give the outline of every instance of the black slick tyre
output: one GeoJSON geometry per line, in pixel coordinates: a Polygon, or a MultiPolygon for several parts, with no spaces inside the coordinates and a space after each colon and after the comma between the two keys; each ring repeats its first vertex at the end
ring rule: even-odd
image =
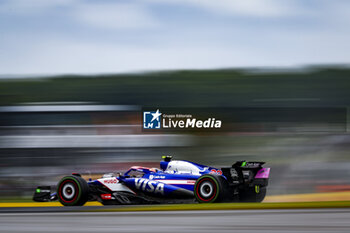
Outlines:
{"type": "Polygon", "coordinates": [[[224,200],[225,196],[225,188],[226,180],[221,176],[209,174],[207,174],[198,178],[195,184],[194,189],[194,193],[196,200],[200,203],[207,203],[220,202],[224,200]]]}
{"type": "Polygon", "coordinates": [[[81,206],[85,204],[87,202],[88,198],[88,185],[86,181],[82,178],[78,176],[69,176],[63,177],[60,181],[57,186],[57,195],[59,200],[62,205],[67,206],[81,206]]]}

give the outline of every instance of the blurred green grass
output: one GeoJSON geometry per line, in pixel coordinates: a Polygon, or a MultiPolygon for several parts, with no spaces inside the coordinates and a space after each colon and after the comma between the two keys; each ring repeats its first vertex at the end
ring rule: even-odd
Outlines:
{"type": "Polygon", "coordinates": [[[0,198],[0,203],[24,203],[33,202],[32,197],[4,197],[0,198]]]}

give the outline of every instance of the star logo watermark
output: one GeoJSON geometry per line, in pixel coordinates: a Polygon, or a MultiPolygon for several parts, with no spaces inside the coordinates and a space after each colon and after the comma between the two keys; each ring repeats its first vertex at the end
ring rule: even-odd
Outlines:
{"type": "Polygon", "coordinates": [[[146,129],[160,129],[161,127],[161,117],[162,113],[159,112],[159,109],[156,109],[158,110],[154,112],[148,111],[143,112],[143,128],[146,129]]]}

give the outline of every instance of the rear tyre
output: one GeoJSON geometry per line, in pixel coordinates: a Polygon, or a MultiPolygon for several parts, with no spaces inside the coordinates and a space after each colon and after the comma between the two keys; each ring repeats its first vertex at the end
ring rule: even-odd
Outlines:
{"type": "Polygon", "coordinates": [[[82,178],[78,176],[67,176],[63,178],[62,178],[58,184],[57,189],[57,195],[59,200],[62,205],[67,206],[81,206],[85,204],[87,202],[88,198],[88,185],[86,181],[82,178]]]}
{"type": "Polygon", "coordinates": [[[225,199],[225,195],[226,181],[222,176],[207,174],[208,175],[204,175],[197,179],[197,180],[194,187],[194,194],[197,201],[201,203],[207,203],[220,202],[224,200],[225,199]]]}
{"type": "Polygon", "coordinates": [[[239,195],[239,200],[242,202],[262,202],[264,199],[266,195],[266,185],[265,187],[255,186],[254,188],[250,188],[246,190],[241,191],[239,195]]]}

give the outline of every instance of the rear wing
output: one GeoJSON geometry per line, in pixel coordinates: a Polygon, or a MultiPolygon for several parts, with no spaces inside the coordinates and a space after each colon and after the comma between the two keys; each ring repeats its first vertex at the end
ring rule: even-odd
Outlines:
{"type": "Polygon", "coordinates": [[[268,180],[269,176],[270,168],[265,168],[261,167],[266,163],[264,162],[256,162],[240,161],[236,161],[231,167],[227,167],[221,168],[223,175],[227,178],[230,183],[243,185],[247,184],[251,184],[260,183],[265,186],[267,185],[268,180]]]}

